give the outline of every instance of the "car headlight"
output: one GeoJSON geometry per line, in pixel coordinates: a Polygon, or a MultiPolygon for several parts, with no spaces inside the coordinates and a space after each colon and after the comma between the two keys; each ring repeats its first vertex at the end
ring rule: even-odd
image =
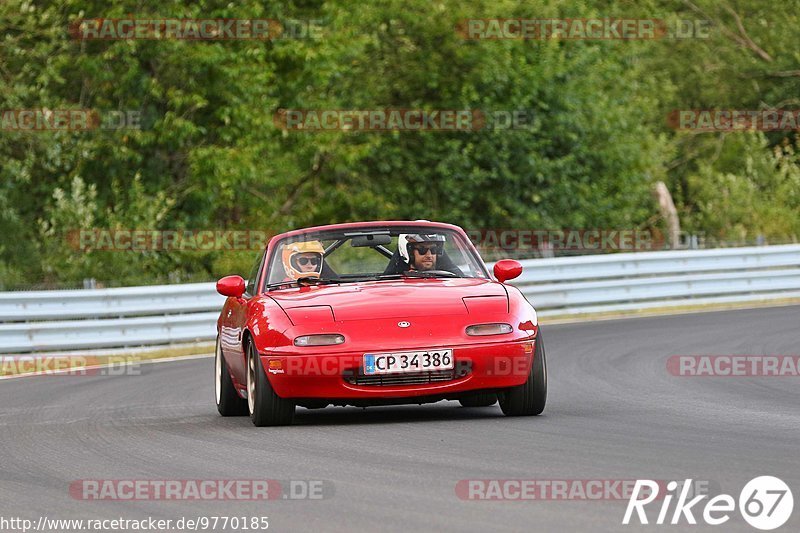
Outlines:
{"type": "Polygon", "coordinates": [[[506,323],[489,323],[485,324],[479,324],[468,326],[466,330],[467,335],[474,336],[483,336],[503,334],[511,333],[513,329],[511,325],[506,323]]]}
{"type": "Polygon", "coordinates": [[[299,346],[316,346],[337,345],[345,342],[344,336],[340,334],[318,334],[316,335],[310,335],[300,336],[294,339],[294,345],[299,346]]]}

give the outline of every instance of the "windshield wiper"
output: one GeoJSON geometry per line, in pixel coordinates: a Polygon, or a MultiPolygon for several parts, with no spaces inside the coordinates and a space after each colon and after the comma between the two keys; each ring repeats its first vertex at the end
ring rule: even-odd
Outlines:
{"type": "Polygon", "coordinates": [[[385,274],[370,276],[365,276],[352,280],[355,281],[369,281],[394,280],[408,278],[416,278],[459,277],[461,277],[451,272],[443,270],[432,270],[430,271],[406,271],[402,273],[392,274],[385,274]]]}
{"type": "Polygon", "coordinates": [[[449,271],[443,270],[415,271],[413,270],[411,271],[407,271],[402,274],[406,277],[419,278],[433,278],[442,277],[455,278],[459,277],[459,276],[449,271]]]}
{"type": "Polygon", "coordinates": [[[376,275],[363,275],[349,274],[345,274],[336,280],[337,283],[351,283],[367,281],[374,281],[392,279],[401,279],[403,276],[400,274],[376,275]]]}
{"type": "Polygon", "coordinates": [[[316,285],[341,283],[341,280],[326,278],[302,278],[298,280],[289,280],[267,284],[265,288],[268,290],[270,289],[282,287],[316,285]]]}
{"type": "Polygon", "coordinates": [[[402,274],[380,274],[382,275],[378,275],[370,277],[369,279],[374,280],[384,280],[401,279],[406,276],[402,274]]]}

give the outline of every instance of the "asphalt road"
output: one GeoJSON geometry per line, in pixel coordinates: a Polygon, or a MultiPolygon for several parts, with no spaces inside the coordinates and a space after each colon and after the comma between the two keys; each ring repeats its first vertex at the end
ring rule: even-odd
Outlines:
{"type": "Polygon", "coordinates": [[[142,375],[33,377],[0,382],[0,518],[162,518],[210,516],[269,516],[269,531],[679,531],[683,530],[754,531],[736,511],[725,526],[621,526],[626,501],[475,501],[459,499],[454,488],[460,479],[614,480],[619,479],[704,480],[736,498],[746,482],[759,475],[776,475],[793,487],[796,504],[791,520],[779,531],[798,531],[800,524],[800,377],[686,378],[668,374],[665,361],[674,354],[800,354],[800,307],[775,308],[544,326],[550,376],[548,407],[540,417],[504,418],[498,406],[466,409],[453,402],[408,407],[299,409],[294,427],[255,429],[247,418],[219,418],[213,403],[213,358],[142,366],[142,375]],[[325,480],[322,500],[226,501],[85,501],[69,496],[70,482],[82,479],[254,479],[325,480]]]}

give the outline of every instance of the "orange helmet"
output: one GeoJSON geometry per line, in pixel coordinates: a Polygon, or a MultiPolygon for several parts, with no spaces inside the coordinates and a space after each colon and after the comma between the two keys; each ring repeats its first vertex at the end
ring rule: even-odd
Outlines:
{"type": "Polygon", "coordinates": [[[319,278],[322,266],[322,261],[324,253],[324,249],[322,245],[319,241],[313,240],[314,241],[297,242],[288,244],[283,247],[282,254],[282,260],[284,268],[288,277],[293,280],[297,280],[303,278],[319,278]],[[298,255],[310,253],[316,254],[317,258],[316,271],[303,272],[298,263],[298,255]]]}

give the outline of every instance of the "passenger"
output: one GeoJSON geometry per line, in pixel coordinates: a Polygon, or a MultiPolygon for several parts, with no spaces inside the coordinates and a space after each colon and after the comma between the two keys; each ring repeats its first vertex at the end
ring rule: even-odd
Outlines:
{"type": "Polygon", "coordinates": [[[319,241],[305,241],[292,243],[284,246],[282,253],[282,258],[283,266],[287,276],[284,281],[294,281],[305,278],[319,278],[322,268],[322,264],[324,253],[324,249],[322,245],[319,241]]]}

